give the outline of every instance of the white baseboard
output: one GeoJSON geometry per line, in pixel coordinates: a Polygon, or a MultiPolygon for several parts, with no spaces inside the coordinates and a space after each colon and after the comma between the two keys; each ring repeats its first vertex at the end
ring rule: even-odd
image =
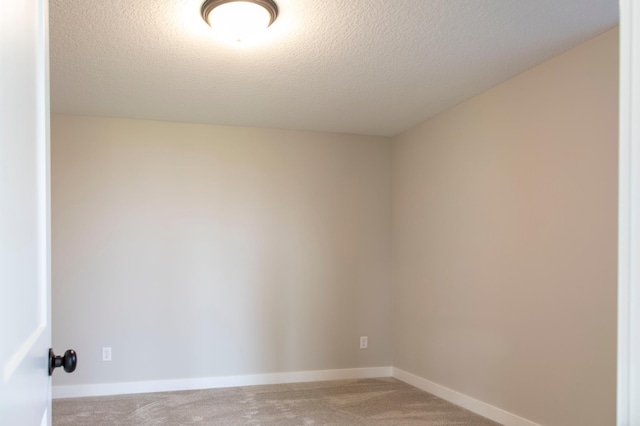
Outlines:
{"type": "Polygon", "coordinates": [[[445,400],[462,407],[470,411],[497,422],[505,426],[542,426],[538,424],[509,412],[448,388],[400,369],[392,367],[392,377],[435,395],[445,400]]]}
{"type": "Polygon", "coordinates": [[[373,367],[365,368],[292,372],[250,375],[211,377],[187,379],[161,380],[138,382],[110,383],[87,385],[61,386],[52,386],[52,399],[114,395],[206,389],[271,384],[291,383],[336,380],[384,377],[391,377],[392,367],[373,367]]]}

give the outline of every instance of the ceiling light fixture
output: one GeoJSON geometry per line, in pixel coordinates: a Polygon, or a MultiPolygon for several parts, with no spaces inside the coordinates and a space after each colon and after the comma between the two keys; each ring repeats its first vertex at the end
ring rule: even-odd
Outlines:
{"type": "Polygon", "coordinates": [[[275,20],[278,14],[278,8],[276,4],[273,0],[207,0],[202,4],[201,11],[201,15],[207,24],[224,36],[238,42],[246,40],[256,35],[271,25],[275,20]]]}

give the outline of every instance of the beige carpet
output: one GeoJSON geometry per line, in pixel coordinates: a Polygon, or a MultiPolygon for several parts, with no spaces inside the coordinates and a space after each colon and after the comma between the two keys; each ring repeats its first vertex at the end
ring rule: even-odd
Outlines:
{"type": "Polygon", "coordinates": [[[493,426],[497,424],[393,378],[350,380],[231,388],[207,390],[53,400],[53,426],[152,425],[240,425],[247,426],[330,425],[334,426],[363,425],[371,426],[388,425],[448,425],[493,426]]]}

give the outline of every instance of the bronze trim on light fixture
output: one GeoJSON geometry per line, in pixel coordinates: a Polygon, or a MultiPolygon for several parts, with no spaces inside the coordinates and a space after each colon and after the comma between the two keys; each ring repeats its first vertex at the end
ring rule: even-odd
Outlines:
{"type": "Polygon", "coordinates": [[[207,0],[202,4],[201,11],[201,15],[205,21],[210,27],[211,25],[208,19],[210,12],[215,8],[221,5],[226,3],[230,3],[238,1],[243,1],[256,4],[261,6],[269,12],[270,16],[269,26],[274,22],[277,17],[278,13],[278,8],[276,4],[273,0],[207,0]]]}

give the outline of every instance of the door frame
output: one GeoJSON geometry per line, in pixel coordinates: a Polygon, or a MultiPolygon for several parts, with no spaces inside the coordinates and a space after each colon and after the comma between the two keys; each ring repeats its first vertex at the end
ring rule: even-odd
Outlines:
{"type": "Polygon", "coordinates": [[[618,253],[618,344],[617,389],[617,426],[628,426],[640,424],[640,118],[640,46],[640,3],[636,0],[620,0],[620,104],[619,117],[620,123],[619,146],[619,226],[618,253]]]}

